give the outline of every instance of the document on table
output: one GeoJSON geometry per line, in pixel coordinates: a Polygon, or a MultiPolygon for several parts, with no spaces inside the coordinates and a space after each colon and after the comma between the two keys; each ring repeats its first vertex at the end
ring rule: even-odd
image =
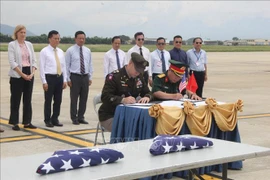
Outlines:
{"type": "Polygon", "coordinates": [[[155,104],[152,103],[136,103],[132,104],[125,104],[125,106],[151,106],[155,104]]]}

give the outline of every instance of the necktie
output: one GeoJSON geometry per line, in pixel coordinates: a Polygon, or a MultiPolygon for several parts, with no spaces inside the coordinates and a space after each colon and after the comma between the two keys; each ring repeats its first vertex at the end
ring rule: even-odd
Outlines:
{"type": "Polygon", "coordinates": [[[80,68],[81,74],[85,74],[85,72],[84,59],[82,49],[82,47],[80,47],[80,68]]]}
{"type": "Polygon", "coordinates": [[[142,49],[140,46],[140,55],[143,56],[142,49]]]}
{"type": "Polygon", "coordinates": [[[54,49],[55,58],[57,66],[57,74],[60,75],[61,75],[62,72],[61,69],[60,61],[58,56],[57,51],[58,50],[54,49]]]}
{"type": "Polygon", "coordinates": [[[121,68],[120,63],[118,52],[117,50],[116,52],[116,56],[118,69],[120,69],[121,68]]]}
{"type": "Polygon", "coordinates": [[[161,55],[162,65],[162,72],[165,72],[166,70],[166,66],[165,62],[164,53],[165,52],[161,51],[161,55]]]}

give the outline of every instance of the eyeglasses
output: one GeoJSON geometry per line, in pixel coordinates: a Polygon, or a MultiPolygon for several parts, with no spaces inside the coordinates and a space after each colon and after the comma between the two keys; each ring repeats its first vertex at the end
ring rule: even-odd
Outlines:
{"type": "Polygon", "coordinates": [[[182,44],[182,41],[175,41],[176,44],[179,44],[177,43],[182,44]]]}
{"type": "Polygon", "coordinates": [[[136,39],[139,41],[144,41],[144,38],[140,39],[141,38],[136,39]]]}
{"type": "Polygon", "coordinates": [[[158,43],[158,45],[165,45],[165,43],[158,43]]]}
{"type": "Polygon", "coordinates": [[[196,44],[202,44],[202,42],[196,42],[196,44]]]}

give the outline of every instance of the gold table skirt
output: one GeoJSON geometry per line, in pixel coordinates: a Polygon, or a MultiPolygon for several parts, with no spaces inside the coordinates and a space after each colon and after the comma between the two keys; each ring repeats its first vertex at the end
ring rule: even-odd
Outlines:
{"type": "Polygon", "coordinates": [[[225,131],[232,131],[235,127],[237,123],[237,113],[238,111],[242,112],[243,102],[242,100],[239,100],[235,103],[218,104],[213,98],[209,98],[205,100],[206,106],[200,106],[196,107],[191,103],[187,101],[184,102],[184,108],[173,106],[163,106],[156,104],[150,107],[148,111],[150,116],[155,118],[157,121],[155,130],[157,134],[161,134],[178,135],[185,121],[191,132],[191,134],[195,135],[204,136],[208,134],[210,130],[212,121],[212,115],[213,115],[216,123],[220,130],[225,131]]]}

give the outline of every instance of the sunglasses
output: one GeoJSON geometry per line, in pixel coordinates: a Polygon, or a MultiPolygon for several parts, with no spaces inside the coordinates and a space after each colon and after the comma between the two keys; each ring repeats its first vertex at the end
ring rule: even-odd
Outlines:
{"type": "Polygon", "coordinates": [[[196,42],[196,44],[202,44],[202,42],[196,42]]]}
{"type": "Polygon", "coordinates": [[[158,43],[158,45],[165,45],[165,43],[158,43]]]}
{"type": "Polygon", "coordinates": [[[175,41],[176,44],[179,44],[177,43],[182,44],[182,41],[175,41]]]}
{"type": "Polygon", "coordinates": [[[141,38],[136,39],[139,41],[144,41],[144,38],[140,39],[141,38]]]}

